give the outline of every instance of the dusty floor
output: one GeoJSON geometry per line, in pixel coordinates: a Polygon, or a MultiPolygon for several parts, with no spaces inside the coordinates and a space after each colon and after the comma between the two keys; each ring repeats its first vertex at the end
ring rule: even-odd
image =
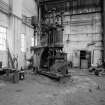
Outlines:
{"type": "Polygon", "coordinates": [[[78,70],[71,70],[72,72],[72,79],[68,78],[64,80],[60,81],[60,83],[54,80],[52,80],[46,77],[37,75],[32,75],[34,74],[28,73],[26,75],[26,79],[23,81],[21,81],[17,84],[13,84],[9,82],[5,82],[1,80],[0,81],[0,105],[105,105],[105,76],[101,77],[97,77],[93,75],[89,75],[88,73],[84,72],[80,72],[80,70],[76,69],[78,70]]]}

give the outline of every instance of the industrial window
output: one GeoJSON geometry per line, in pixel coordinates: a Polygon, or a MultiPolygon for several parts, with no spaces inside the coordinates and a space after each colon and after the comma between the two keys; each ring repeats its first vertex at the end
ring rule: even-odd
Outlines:
{"type": "Polygon", "coordinates": [[[23,34],[21,34],[21,51],[24,52],[26,51],[25,44],[25,35],[23,34]]]}
{"type": "Polygon", "coordinates": [[[37,42],[38,38],[37,40],[37,34],[35,37],[35,46],[39,45],[38,44],[38,40],[37,42]]]}
{"type": "Polygon", "coordinates": [[[7,28],[5,28],[1,26],[0,27],[0,49],[1,51],[5,51],[6,49],[6,40],[7,28]]]}
{"type": "Polygon", "coordinates": [[[36,34],[35,38],[35,40],[33,36],[32,38],[31,42],[32,41],[31,45],[34,46],[34,45],[37,46],[37,36],[36,34]]]}
{"type": "Polygon", "coordinates": [[[32,46],[34,46],[34,37],[32,37],[32,46]]]}

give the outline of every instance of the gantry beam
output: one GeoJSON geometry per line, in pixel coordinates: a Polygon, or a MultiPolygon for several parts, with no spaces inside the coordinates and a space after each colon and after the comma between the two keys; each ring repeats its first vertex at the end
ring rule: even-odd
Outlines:
{"type": "Polygon", "coordinates": [[[43,5],[46,7],[46,11],[50,11],[52,8],[56,8],[56,12],[57,10],[58,12],[62,10],[67,11],[69,11],[73,9],[74,10],[82,9],[89,8],[96,8],[100,7],[101,3],[101,0],[41,0],[40,2],[40,6],[44,6],[43,5]]]}

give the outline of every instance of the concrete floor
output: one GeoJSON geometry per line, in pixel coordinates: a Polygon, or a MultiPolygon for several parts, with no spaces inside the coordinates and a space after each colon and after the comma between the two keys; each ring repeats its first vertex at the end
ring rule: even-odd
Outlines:
{"type": "Polygon", "coordinates": [[[29,72],[26,73],[26,79],[23,81],[21,81],[17,84],[13,84],[9,82],[5,82],[2,80],[0,80],[0,105],[105,105],[105,76],[101,77],[97,77],[93,75],[91,75],[84,71],[83,73],[81,70],[75,69],[70,71],[72,72],[72,78],[63,79],[63,80],[59,82],[55,81],[43,76],[35,75],[29,72]]]}

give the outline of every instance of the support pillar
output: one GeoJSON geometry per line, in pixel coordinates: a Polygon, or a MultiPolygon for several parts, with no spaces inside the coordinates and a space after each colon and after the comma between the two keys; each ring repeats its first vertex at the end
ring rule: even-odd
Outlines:
{"type": "Polygon", "coordinates": [[[105,0],[101,0],[101,9],[102,15],[101,13],[102,18],[101,23],[102,21],[102,40],[103,48],[102,61],[105,62],[105,0]]]}

